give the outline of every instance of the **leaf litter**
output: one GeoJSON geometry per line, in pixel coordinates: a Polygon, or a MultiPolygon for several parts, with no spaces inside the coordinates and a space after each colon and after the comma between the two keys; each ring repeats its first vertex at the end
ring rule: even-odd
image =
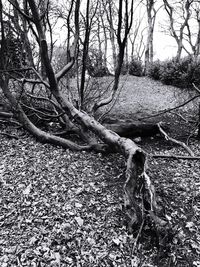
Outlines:
{"type": "MultiPolygon", "coordinates": [[[[139,239],[136,249],[132,252],[135,242],[135,236],[129,233],[124,222],[124,215],[122,210],[123,200],[122,187],[123,183],[124,159],[119,155],[106,155],[82,152],[74,152],[46,144],[40,144],[28,135],[23,135],[17,140],[9,139],[1,135],[0,160],[0,183],[1,187],[0,204],[0,266],[61,266],[125,266],[199,266],[200,252],[200,207],[199,203],[200,195],[200,178],[199,161],[191,161],[183,160],[175,161],[167,159],[149,159],[149,174],[154,181],[158,197],[164,199],[166,214],[176,233],[170,246],[169,252],[161,259],[157,259],[157,248],[151,241],[150,237],[145,233],[139,239]]],[[[149,140],[142,144],[147,152],[151,153],[154,148],[161,153],[167,153],[168,148],[159,143],[149,140]]],[[[193,144],[195,151],[199,151],[199,143],[194,140],[193,144]]],[[[175,153],[179,153],[179,148],[174,147],[175,153]]]]}

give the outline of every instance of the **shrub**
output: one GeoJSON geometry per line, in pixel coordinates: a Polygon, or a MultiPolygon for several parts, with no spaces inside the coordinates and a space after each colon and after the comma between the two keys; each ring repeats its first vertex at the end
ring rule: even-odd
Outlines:
{"type": "Polygon", "coordinates": [[[107,67],[105,66],[100,66],[102,67],[97,67],[95,68],[94,66],[93,71],[91,76],[96,77],[100,77],[109,76],[110,74],[110,73],[107,67]]]}
{"type": "Polygon", "coordinates": [[[87,58],[86,67],[88,72],[90,76],[95,77],[100,77],[109,76],[110,74],[110,73],[107,66],[106,65],[105,61],[104,63],[103,55],[98,49],[90,48],[88,57],[87,58]]]}
{"type": "Polygon", "coordinates": [[[130,75],[139,76],[139,77],[143,76],[143,66],[142,61],[135,58],[129,63],[129,73],[130,75]]]}
{"type": "Polygon", "coordinates": [[[176,86],[180,88],[191,88],[194,82],[196,86],[200,86],[200,61],[195,61],[190,57],[185,57],[178,61],[174,58],[170,60],[167,60],[163,62],[157,61],[153,63],[150,67],[148,71],[148,76],[156,80],[161,80],[164,84],[176,86]]]}
{"type": "Polygon", "coordinates": [[[168,60],[162,63],[161,67],[160,68],[160,79],[164,84],[171,85],[179,86],[180,85],[180,81],[181,73],[178,68],[178,66],[175,60],[174,59],[172,60],[168,60]]]}
{"type": "Polygon", "coordinates": [[[150,66],[148,70],[147,76],[148,76],[155,80],[160,80],[161,77],[160,76],[161,63],[162,64],[158,59],[157,61],[153,62],[150,66]]]}
{"type": "Polygon", "coordinates": [[[121,70],[121,75],[125,75],[129,73],[129,64],[125,63],[123,63],[121,70]]]}
{"type": "Polygon", "coordinates": [[[198,62],[194,62],[191,66],[191,72],[190,70],[192,77],[191,82],[195,84],[196,86],[200,87],[200,61],[196,61],[198,62]]]}

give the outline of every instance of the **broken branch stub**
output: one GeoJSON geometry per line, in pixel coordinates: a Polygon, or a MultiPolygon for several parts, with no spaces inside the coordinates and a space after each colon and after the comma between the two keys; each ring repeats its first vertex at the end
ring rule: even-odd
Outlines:
{"type": "Polygon", "coordinates": [[[165,233],[169,229],[169,225],[162,213],[162,209],[158,205],[156,201],[155,189],[151,182],[150,177],[146,174],[147,161],[147,157],[144,151],[129,139],[122,138],[124,141],[124,147],[127,158],[127,166],[125,175],[126,179],[124,186],[124,201],[125,211],[129,221],[128,226],[129,231],[133,231],[133,228],[138,228],[141,224],[143,220],[145,220],[146,216],[149,216],[151,220],[154,224],[159,237],[161,233],[165,233]]]}

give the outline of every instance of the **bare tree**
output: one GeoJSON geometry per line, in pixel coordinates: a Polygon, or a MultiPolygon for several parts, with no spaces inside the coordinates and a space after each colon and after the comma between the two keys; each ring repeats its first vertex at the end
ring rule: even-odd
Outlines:
{"type": "Polygon", "coordinates": [[[129,8],[128,0],[122,1],[124,0],[119,0],[118,15],[118,24],[116,36],[117,36],[118,52],[116,65],[115,70],[115,75],[114,84],[110,96],[102,100],[98,102],[100,103],[95,103],[94,108],[93,107],[94,112],[101,107],[111,103],[115,96],[118,88],[119,80],[120,75],[123,63],[126,44],[127,42],[129,33],[132,25],[133,19],[133,3],[134,1],[132,0],[130,4],[130,11],[129,8]],[[124,13],[123,11],[124,8],[124,13]]]}
{"type": "Polygon", "coordinates": [[[181,54],[184,47],[185,48],[183,43],[184,37],[184,31],[186,27],[191,16],[191,5],[193,2],[193,0],[189,0],[179,1],[178,3],[170,4],[168,0],[163,0],[165,9],[168,15],[170,23],[170,33],[171,35],[175,40],[177,44],[177,51],[176,58],[178,62],[181,58],[181,54]]]}
{"type": "Polygon", "coordinates": [[[114,69],[116,68],[117,62],[117,57],[116,44],[115,39],[116,41],[116,34],[114,24],[115,20],[115,16],[117,12],[117,10],[115,4],[113,0],[104,1],[102,0],[102,2],[106,15],[107,20],[109,25],[109,32],[111,45],[112,49],[112,53],[114,69]]]}
{"type": "Polygon", "coordinates": [[[156,0],[146,0],[145,5],[146,5],[147,17],[147,38],[145,52],[145,72],[147,72],[150,64],[153,62],[153,57],[154,53],[153,46],[154,28],[155,27],[156,15],[158,11],[160,8],[157,9],[155,8],[156,0]]]}
{"type": "MultiPolygon", "coordinates": [[[[55,73],[50,60],[46,33],[41,19],[43,15],[38,7],[36,0],[27,0],[29,11],[24,17],[30,21],[38,39],[38,45],[41,57],[43,61],[46,74],[45,81],[36,69],[30,68],[35,74],[31,80],[24,77],[21,79],[17,79],[20,91],[20,97],[16,98],[11,89],[10,84],[11,77],[9,75],[9,69],[6,69],[4,62],[5,39],[4,24],[2,16],[2,3],[0,0],[0,12],[1,34],[2,38],[0,54],[1,58],[0,65],[1,69],[0,84],[5,96],[11,104],[13,109],[13,113],[26,130],[35,136],[40,142],[47,143],[51,143],[75,150],[117,151],[121,153],[126,157],[127,161],[125,176],[126,180],[124,186],[124,195],[126,212],[129,218],[130,226],[141,224],[147,214],[156,226],[159,233],[163,231],[165,234],[168,227],[167,222],[159,217],[161,211],[157,205],[155,195],[154,188],[146,171],[146,153],[130,139],[120,137],[119,135],[112,131],[107,129],[93,118],[86,113],[79,110],[68,100],[60,89],[60,84],[61,80],[72,67],[76,54],[76,50],[79,37],[79,22],[80,0],[75,1],[74,14],[74,25],[75,30],[74,37],[74,41],[70,48],[70,61],[59,71],[55,73]],[[59,113],[53,116],[61,118],[63,122],[69,130],[76,132],[86,145],[78,144],[68,139],[62,138],[38,128],[29,118],[25,112],[21,96],[28,96],[38,100],[42,98],[33,95],[34,89],[26,91],[26,85],[31,85],[34,87],[39,84],[52,95],[51,99],[43,98],[54,106],[59,113]],[[140,194],[141,198],[135,196],[140,194]]],[[[129,11],[128,1],[119,0],[117,39],[119,47],[119,51],[117,65],[115,74],[116,78],[115,84],[113,89],[114,93],[117,89],[121,67],[123,62],[124,50],[132,22],[132,0],[129,11]],[[126,23],[122,29],[122,21],[126,23]],[[122,31],[124,35],[122,39],[122,31]],[[125,16],[123,21],[123,14],[125,16]]],[[[110,98],[104,102],[110,103],[110,98]]],[[[23,13],[23,9],[20,8],[19,12],[23,13]]],[[[19,72],[24,71],[19,69],[19,72]]]]}
{"type": "Polygon", "coordinates": [[[89,40],[92,26],[93,20],[95,17],[98,5],[98,2],[95,3],[95,7],[91,17],[90,14],[92,11],[90,4],[90,0],[87,0],[86,5],[86,12],[85,17],[83,14],[82,17],[84,21],[85,33],[83,42],[82,63],[81,79],[80,88],[80,106],[83,110],[84,106],[84,91],[85,85],[86,67],[88,59],[89,44],[89,40]]]}
{"type": "Polygon", "coordinates": [[[142,24],[145,14],[144,12],[142,15],[140,11],[139,13],[139,18],[134,20],[134,24],[132,26],[131,31],[129,35],[129,39],[131,47],[131,60],[135,59],[133,58],[135,57],[141,60],[144,53],[145,46],[144,41],[144,34],[145,28],[140,29],[143,25],[142,24]]]}
{"type": "Polygon", "coordinates": [[[193,56],[195,60],[197,60],[200,53],[200,8],[198,3],[195,3],[195,1],[193,1],[193,4],[190,12],[192,13],[191,17],[192,23],[188,20],[186,24],[186,31],[184,36],[186,41],[187,41],[191,48],[191,52],[187,49],[184,46],[185,51],[191,56],[193,56]],[[192,24],[194,25],[191,25],[192,24]]]}

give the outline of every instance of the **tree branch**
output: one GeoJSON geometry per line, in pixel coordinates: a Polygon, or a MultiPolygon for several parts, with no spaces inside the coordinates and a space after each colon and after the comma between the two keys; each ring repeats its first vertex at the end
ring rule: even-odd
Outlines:
{"type": "Polygon", "coordinates": [[[168,136],[166,132],[162,129],[161,124],[162,123],[157,123],[158,128],[162,135],[164,135],[165,139],[168,141],[170,141],[181,146],[193,157],[194,157],[194,154],[192,150],[183,142],[177,140],[173,138],[168,136]]]}
{"type": "Polygon", "coordinates": [[[68,64],[63,67],[63,69],[58,72],[55,76],[58,82],[70,69],[71,69],[74,64],[75,61],[76,49],[78,43],[79,37],[79,14],[80,0],[78,0],[76,1],[75,12],[75,25],[74,42],[71,47],[70,50],[70,54],[71,60],[68,64]]]}
{"type": "Polygon", "coordinates": [[[194,100],[199,97],[200,97],[200,93],[199,95],[197,95],[191,98],[185,102],[177,106],[172,108],[166,109],[157,113],[153,115],[151,115],[144,117],[138,118],[138,120],[143,120],[159,116],[169,112],[180,108],[186,105],[194,100]]]}

